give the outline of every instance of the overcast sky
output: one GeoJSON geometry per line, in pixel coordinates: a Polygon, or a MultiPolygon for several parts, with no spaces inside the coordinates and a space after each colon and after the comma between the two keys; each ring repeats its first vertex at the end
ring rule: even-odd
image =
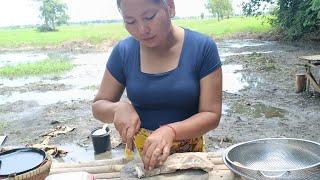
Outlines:
{"type": "MultiPolygon", "coordinates": [[[[62,0],[68,4],[68,12],[67,12],[70,17],[71,22],[75,22],[102,19],[100,20],[113,19],[119,19],[120,15],[116,7],[116,0],[62,0]]],[[[0,27],[16,25],[23,25],[38,24],[42,22],[39,18],[39,12],[37,2],[34,0],[1,0],[0,7],[0,27]]],[[[202,12],[206,13],[205,4],[206,0],[175,0],[177,16],[183,17],[190,16],[199,16],[202,12]]],[[[241,9],[239,5],[245,0],[233,0],[233,6],[236,13],[240,13],[241,9]]]]}

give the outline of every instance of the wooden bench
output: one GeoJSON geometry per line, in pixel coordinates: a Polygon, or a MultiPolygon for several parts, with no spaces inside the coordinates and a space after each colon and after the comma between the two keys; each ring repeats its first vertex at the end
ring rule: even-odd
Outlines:
{"type": "Polygon", "coordinates": [[[298,58],[302,61],[303,61],[305,69],[305,74],[307,79],[306,86],[306,90],[309,91],[310,89],[310,84],[313,86],[315,91],[320,92],[320,78],[317,82],[317,77],[311,72],[313,72],[312,69],[318,69],[319,71],[319,76],[320,74],[320,55],[314,55],[312,56],[303,56],[298,58]]]}

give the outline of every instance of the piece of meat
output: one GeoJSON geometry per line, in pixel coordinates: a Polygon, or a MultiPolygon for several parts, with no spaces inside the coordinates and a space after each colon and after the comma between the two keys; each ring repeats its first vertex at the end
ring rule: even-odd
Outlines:
{"type": "Polygon", "coordinates": [[[209,172],[213,170],[215,170],[215,164],[210,160],[214,157],[217,157],[215,153],[192,152],[186,152],[188,153],[177,153],[170,155],[165,163],[161,166],[154,169],[150,171],[145,171],[142,163],[137,164],[137,166],[135,167],[138,178],[154,176],[162,174],[165,174],[174,172],[178,170],[195,169],[200,169],[209,172]]]}

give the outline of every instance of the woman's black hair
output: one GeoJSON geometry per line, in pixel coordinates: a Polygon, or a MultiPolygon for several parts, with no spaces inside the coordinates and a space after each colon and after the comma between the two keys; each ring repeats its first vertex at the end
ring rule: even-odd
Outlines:
{"type": "MultiPolygon", "coordinates": [[[[164,3],[162,4],[167,5],[167,0],[152,0],[153,2],[159,4],[160,3],[164,3]]],[[[121,10],[121,0],[117,0],[117,6],[119,10],[120,12],[121,10]]]]}

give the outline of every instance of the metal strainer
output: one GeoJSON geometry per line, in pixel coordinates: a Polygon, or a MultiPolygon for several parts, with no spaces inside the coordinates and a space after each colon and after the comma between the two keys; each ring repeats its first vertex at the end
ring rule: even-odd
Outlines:
{"type": "Polygon", "coordinates": [[[249,179],[320,179],[320,144],[315,142],[305,140],[289,138],[270,138],[266,139],[261,139],[238,144],[235,145],[228,148],[223,157],[226,165],[237,174],[249,179]]]}

